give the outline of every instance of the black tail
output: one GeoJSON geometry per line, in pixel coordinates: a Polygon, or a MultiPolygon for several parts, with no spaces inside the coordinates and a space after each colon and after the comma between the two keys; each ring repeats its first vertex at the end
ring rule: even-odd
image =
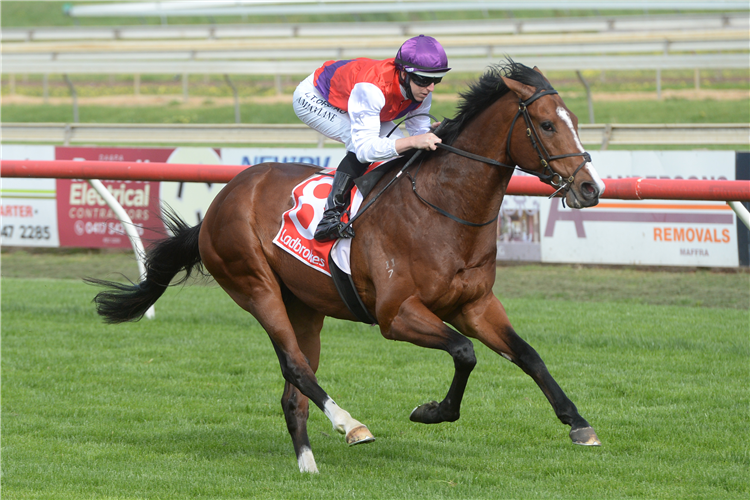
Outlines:
{"type": "Polygon", "coordinates": [[[179,216],[170,211],[164,210],[163,219],[172,236],[158,242],[148,250],[145,263],[146,271],[146,278],[138,284],[126,284],[90,278],[83,279],[87,283],[109,288],[97,294],[94,300],[99,315],[103,317],[106,323],[117,323],[140,320],[151,306],[159,299],[176,275],[184,269],[186,275],[174,284],[184,283],[190,276],[193,270],[197,268],[198,272],[203,273],[198,244],[198,240],[201,223],[191,228],[179,216]]]}

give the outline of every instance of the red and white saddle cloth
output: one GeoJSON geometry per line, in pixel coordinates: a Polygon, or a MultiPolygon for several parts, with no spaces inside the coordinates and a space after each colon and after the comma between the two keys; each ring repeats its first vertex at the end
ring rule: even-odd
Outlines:
{"type": "MultiPolygon", "coordinates": [[[[306,179],[293,189],[292,196],[294,203],[293,207],[283,214],[281,228],[272,242],[305,264],[329,276],[331,275],[328,259],[330,255],[340,269],[351,275],[349,260],[351,239],[340,239],[322,243],[314,240],[315,229],[322,218],[328,196],[331,190],[335,169],[327,169],[306,179]]],[[[356,186],[352,190],[349,210],[352,217],[356,214],[364,198],[356,186]]],[[[369,171],[381,164],[380,162],[370,166],[369,171]]],[[[345,214],[343,221],[348,221],[345,214]]]]}

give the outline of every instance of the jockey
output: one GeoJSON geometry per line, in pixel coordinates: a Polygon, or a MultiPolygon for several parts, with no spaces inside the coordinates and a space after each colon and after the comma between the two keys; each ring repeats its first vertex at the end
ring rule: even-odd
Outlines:
{"type": "Polygon", "coordinates": [[[371,162],[392,158],[410,149],[435,150],[442,140],[431,132],[429,113],[434,87],[449,70],[446,53],[440,43],[432,37],[421,35],[405,41],[394,58],[379,61],[365,58],[327,62],[299,84],[294,94],[294,111],[303,122],[324,135],[345,145],[347,154],[337,168],[322,220],[317,227],[314,238],[323,241],[354,236],[353,230],[340,220],[348,202],[355,178],[361,176],[371,162]],[[419,115],[405,122],[409,136],[405,137],[398,129],[389,137],[384,137],[395,127],[394,120],[419,115]]]}

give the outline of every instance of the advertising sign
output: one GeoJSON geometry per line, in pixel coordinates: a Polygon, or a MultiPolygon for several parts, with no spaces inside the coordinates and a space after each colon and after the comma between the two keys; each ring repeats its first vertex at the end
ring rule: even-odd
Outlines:
{"type": "MultiPolygon", "coordinates": [[[[724,202],[702,202],[663,200],[601,200],[598,206],[581,210],[573,210],[562,205],[560,199],[551,200],[541,197],[506,196],[499,215],[498,236],[498,260],[520,260],[556,263],[734,267],[739,265],[739,238],[746,234],[738,229],[735,215],[724,202]]],[[[0,244],[10,246],[130,247],[119,221],[86,180],[69,180],[2,178],[0,244]]],[[[302,162],[324,167],[336,167],[344,156],[344,148],[106,148],[2,145],[2,159],[134,161],[206,164],[252,165],[263,162],[302,162]]],[[[593,151],[593,163],[602,178],[646,177],[653,178],[734,180],[739,156],[732,151],[593,151]]],[[[112,195],[121,202],[145,240],[157,238],[165,231],[158,217],[161,203],[169,205],[190,225],[201,221],[211,202],[224,185],[202,183],[113,181],[102,181],[112,195]]]]}
{"type": "MultiPolygon", "coordinates": [[[[67,247],[102,248],[129,248],[131,244],[120,221],[104,200],[90,185],[86,180],[74,179],[60,179],[56,180],[58,226],[60,246],[67,247]]],[[[151,182],[108,180],[102,180],[103,184],[126,211],[140,236],[145,240],[161,238],[165,233],[164,225],[159,218],[160,208],[160,182],[151,182]]],[[[109,148],[57,147],[55,159],[74,160],[130,161],[146,161],[165,162],[173,149],[149,148],[109,148]]]]}
{"type": "MultiPolygon", "coordinates": [[[[266,162],[293,163],[307,163],[323,167],[337,166],[346,154],[342,148],[331,149],[309,148],[222,148],[218,150],[204,147],[181,147],[173,150],[166,161],[170,163],[242,165],[249,166],[266,162]]],[[[171,207],[189,224],[196,224],[202,220],[206,211],[215,197],[225,184],[163,182],[161,188],[161,198],[163,203],[171,207]]]]}
{"type": "MultiPolygon", "coordinates": [[[[538,197],[505,195],[499,215],[497,242],[497,259],[503,261],[541,261],[540,207],[542,199],[538,197]]],[[[514,175],[529,175],[517,171],[514,175]]]]}
{"type": "MultiPolygon", "coordinates": [[[[596,207],[579,210],[562,207],[560,200],[541,200],[542,260],[548,262],[654,265],[709,266],[732,267],[739,266],[736,223],[734,214],[725,202],[658,200],[616,200],[602,199],[596,207]]],[[[594,165],[602,178],[644,177],[648,178],[733,180],[735,175],[735,154],[731,151],[606,151],[591,153],[594,165]]]]}
{"type": "Polygon", "coordinates": [[[221,148],[221,156],[225,165],[253,165],[268,162],[291,163],[306,163],[326,168],[336,168],[347,152],[343,148],[221,148]]]}
{"type": "MultiPolygon", "coordinates": [[[[59,247],[55,179],[50,179],[3,178],[0,205],[0,246],[59,247]]],[[[55,160],[55,147],[49,146],[2,145],[2,160],[55,160]]]]}

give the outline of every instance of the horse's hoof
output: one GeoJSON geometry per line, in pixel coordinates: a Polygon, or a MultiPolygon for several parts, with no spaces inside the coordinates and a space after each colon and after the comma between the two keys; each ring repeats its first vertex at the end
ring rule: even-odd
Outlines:
{"type": "Polygon", "coordinates": [[[569,435],[575,445],[576,444],[586,446],[600,446],[601,443],[592,427],[581,427],[583,428],[571,429],[571,430],[569,435]]]}
{"type": "Polygon", "coordinates": [[[409,419],[414,422],[429,424],[427,423],[435,423],[439,422],[438,413],[439,403],[435,401],[430,402],[416,407],[411,413],[409,419]]]}
{"type": "Polygon", "coordinates": [[[360,425],[352,429],[347,433],[346,438],[346,443],[351,446],[359,444],[369,443],[375,440],[374,436],[371,433],[368,428],[364,425],[360,425]]]}

